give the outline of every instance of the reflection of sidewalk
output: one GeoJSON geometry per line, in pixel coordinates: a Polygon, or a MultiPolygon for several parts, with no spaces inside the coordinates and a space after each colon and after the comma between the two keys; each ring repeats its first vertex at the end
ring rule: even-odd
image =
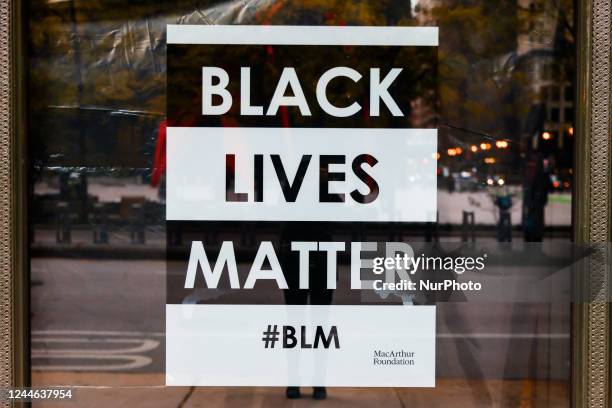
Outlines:
{"type": "Polygon", "coordinates": [[[131,231],[127,228],[119,229],[109,232],[109,244],[97,244],[93,242],[93,230],[88,227],[79,227],[71,229],[71,243],[56,243],[56,230],[48,227],[34,229],[34,241],[31,245],[31,252],[33,256],[113,258],[122,259],[128,258],[133,259],[164,259],[166,255],[166,238],[165,231],[160,227],[146,230],[146,240],[144,244],[136,244],[132,243],[131,231]]]}
{"type": "MultiPolygon", "coordinates": [[[[461,225],[462,221],[463,211],[467,211],[474,212],[475,224],[480,225],[494,225],[497,223],[498,209],[494,204],[490,194],[486,192],[459,192],[449,193],[442,190],[438,190],[438,206],[439,222],[442,224],[461,225]]],[[[568,193],[559,193],[557,194],[550,194],[545,210],[545,226],[567,226],[571,225],[571,195],[568,193]]],[[[516,226],[521,224],[522,212],[522,199],[519,195],[513,198],[513,205],[510,211],[511,215],[512,225],[516,226]]]]}
{"type": "MultiPolygon", "coordinates": [[[[56,243],[56,231],[50,226],[36,228],[34,234],[34,242],[30,245],[32,257],[104,258],[119,259],[166,259],[166,235],[163,226],[150,227],[145,232],[145,243],[133,243],[131,233],[128,228],[117,229],[109,232],[109,243],[103,244],[97,244],[93,242],[92,229],[86,226],[73,227],[70,243],[56,243]]],[[[232,240],[239,244],[236,249],[254,252],[258,243],[253,236],[243,236],[238,233],[227,232],[223,236],[223,240],[232,240]],[[250,243],[245,246],[243,242],[250,243]]],[[[493,227],[477,227],[475,230],[476,242],[480,244],[497,242],[496,231],[493,227]]],[[[564,242],[568,242],[570,234],[569,227],[553,227],[544,233],[545,241],[558,239],[564,242]]],[[[442,230],[437,234],[441,242],[461,242],[462,236],[462,230],[459,225],[451,229],[442,230]]],[[[402,235],[401,240],[405,242],[426,242],[426,235],[424,231],[420,236],[402,235]]],[[[375,231],[368,236],[368,240],[375,240],[380,242],[392,240],[388,235],[375,231]]],[[[513,242],[523,242],[523,237],[521,231],[515,230],[513,234],[513,242]]],[[[280,234],[273,231],[262,235],[274,241],[280,234]]],[[[340,240],[351,238],[348,233],[338,235],[335,239],[340,240]]],[[[219,246],[219,239],[209,246],[215,248],[219,246]]]]}
{"type": "MultiPolygon", "coordinates": [[[[283,388],[251,387],[163,387],[163,374],[125,374],[45,373],[33,372],[33,382],[35,386],[66,384],[81,386],[75,389],[73,401],[62,406],[72,406],[98,408],[116,407],[137,408],[188,408],[221,407],[232,408],[255,407],[336,407],[341,408],[364,407],[387,407],[391,408],[410,407],[443,407],[544,406],[565,407],[569,406],[568,384],[560,381],[508,380],[492,380],[480,381],[460,379],[437,379],[436,388],[332,388],[328,390],[328,400],[315,401],[310,398],[311,388],[302,389],[303,398],[298,400],[285,400],[283,388]],[[107,387],[95,387],[102,384],[107,387]]],[[[57,402],[35,403],[33,407],[58,407],[57,402]]]]}

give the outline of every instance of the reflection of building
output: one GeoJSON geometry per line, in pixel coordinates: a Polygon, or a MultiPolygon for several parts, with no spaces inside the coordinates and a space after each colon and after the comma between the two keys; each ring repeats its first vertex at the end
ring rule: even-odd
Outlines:
{"type": "Polygon", "coordinates": [[[568,27],[572,27],[571,10],[560,9],[556,1],[548,0],[520,0],[495,7],[449,0],[418,0],[413,3],[416,20],[422,25],[442,25],[440,48],[441,55],[439,129],[440,168],[443,174],[469,174],[477,178],[481,184],[502,178],[509,183],[520,183],[525,157],[533,152],[552,158],[552,173],[561,180],[555,184],[568,189],[572,155],[573,119],[573,86],[567,78],[572,78],[573,39],[568,37],[568,27]],[[468,26],[483,22],[489,29],[479,37],[472,36],[468,26]],[[513,25],[495,25],[500,16],[513,16],[513,25]]]}
{"type": "Polygon", "coordinates": [[[517,38],[517,58],[520,62],[521,71],[526,73],[534,96],[527,119],[524,124],[522,134],[527,152],[539,152],[546,156],[553,156],[556,167],[556,173],[561,176],[568,172],[572,164],[572,146],[574,113],[573,88],[569,79],[572,73],[566,71],[566,66],[563,54],[563,45],[567,40],[561,27],[563,16],[556,5],[547,0],[519,0],[518,3],[525,15],[525,23],[517,38]]]}

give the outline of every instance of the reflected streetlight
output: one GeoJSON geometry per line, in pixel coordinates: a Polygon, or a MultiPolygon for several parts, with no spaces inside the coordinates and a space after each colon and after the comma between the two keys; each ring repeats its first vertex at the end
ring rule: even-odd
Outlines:
{"type": "Polygon", "coordinates": [[[496,142],[496,147],[500,149],[504,149],[508,147],[508,142],[504,140],[501,140],[496,142]]]}

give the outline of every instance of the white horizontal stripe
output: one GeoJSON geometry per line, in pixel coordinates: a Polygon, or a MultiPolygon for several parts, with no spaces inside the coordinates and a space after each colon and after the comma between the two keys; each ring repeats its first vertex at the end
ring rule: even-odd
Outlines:
{"type": "Polygon", "coordinates": [[[274,25],[270,26],[242,25],[167,25],[167,44],[228,44],[251,45],[357,45],[392,46],[438,46],[438,27],[388,27],[366,26],[286,26],[274,25]]]}
{"type": "Polygon", "coordinates": [[[339,128],[293,128],[167,127],[166,220],[203,221],[265,221],[436,222],[437,192],[436,161],[432,159],[437,150],[437,129],[339,128]],[[308,166],[297,196],[291,201],[284,198],[283,185],[279,183],[270,158],[263,159],[262,183],[264,200],[255,201],[252,193],[255,188],[254,158],[256,154],[269,153],[279,154],[286,169],[294,173],[305,154],[311,155],[315,163],[308,166]],[[344,180],[331,187],[335,191],[346,195],[346,199],[335,202],[325,202],[320,197],[321,176],[320,157],[331,154],[344,155],[348,165],[340,164],[338,170],[345,174],[344,180]],[[348,195],[351,191],[364,190],[364,183],[351,168],[350,162],[366,152],[377,159],[377,165],[366,170],[380,187],[376,199],[367,205],[361,204],[348,195]],[[235,191],[248,193],[247,202],[228,201],[226,194],[226,156],[235,154],[235,191]]]}

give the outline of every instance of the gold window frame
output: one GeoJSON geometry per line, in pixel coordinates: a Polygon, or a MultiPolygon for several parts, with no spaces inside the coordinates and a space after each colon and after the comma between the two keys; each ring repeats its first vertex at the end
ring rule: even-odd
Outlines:
{"type": "MultiPolygon", "coordinates": [[[[2,314],[0,320],[0,388],[29,386],[29,287],[27,241],[26,162],[26,129],[24,73],[24,45],[23,2],[16,0],[0,0],[0,301],[2,314]]],[[[604,243],[612,241],[612,144],[610,128],[611,112],[611,42],[612,0],[579,0],[577,6],[578,42],[577,46],[576,135],[576,149],[574,193],[574,238],[576,242],[604,243]]],[[[610,341],[612,334],[610,322],[610,305],[607,301],[610,287],[605,270],[590,270],[588,281],[576,283],[587,286],[604,279],[603,291],[599,291],[591,303],[573,304],[572,345],[572,405],[576,407],[611,408],[610,341]]]]}

